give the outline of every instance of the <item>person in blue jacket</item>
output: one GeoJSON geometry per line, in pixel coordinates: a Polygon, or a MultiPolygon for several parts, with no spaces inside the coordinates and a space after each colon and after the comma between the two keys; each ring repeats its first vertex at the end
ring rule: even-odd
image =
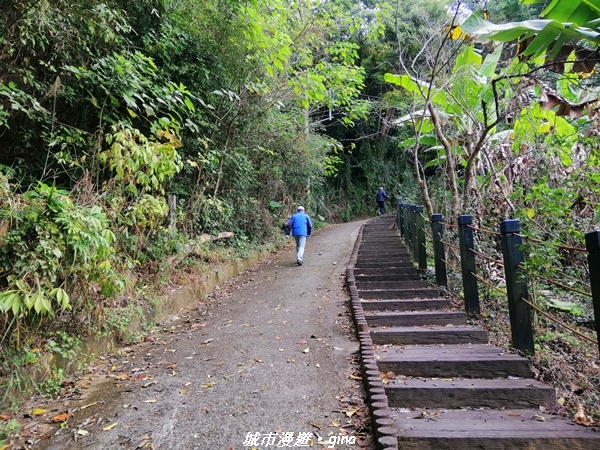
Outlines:
{"type": "Polygon", "coordinates": [[[379,187],[379,189],[376,195],[376,199],[379,209],[377,213],[377,215],[381,215],[385,213],[386,212],[385,207],[385,202],[388,197],[389,197],[387,193],[385,191],[383,187],[379,187]]]}
{"type": "Polygon", "coordinates": [[[289,237],[290,231],[296,242],[297,263],[300,267],[303,263],[303,256],[307,238],[311,236],[312,232],[312,223],[310,217],[306,214],[303,206],[298,206],[296,213],[292,215],[287,224],[285,230],[286,237],[289,237]]]}

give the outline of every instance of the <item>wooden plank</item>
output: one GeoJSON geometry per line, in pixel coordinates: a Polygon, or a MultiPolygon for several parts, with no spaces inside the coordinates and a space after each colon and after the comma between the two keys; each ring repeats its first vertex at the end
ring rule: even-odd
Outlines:
{"type": "Polygon", "coordinates": [[[422,346],[424,345],[404,346],[375,347],[378,368],[383,372],[391,371],[406,376],[437,377],[495,378],[513,376],[527,378],[531,377],[532,373],[527,359],[514,354],[504,353],[504,350],[490,345],[473,344],[467,345],[422,346]]]}
{"type": "Polygon", "coordinates": [[[373,245],[360,249],[357,255],[357,258],[375,258],[379,257],[398,258],[403,258],[408,261],[412,259],[406,248],[400,247],[390,243],[388,244],[383,243],[377,246],[373,245]]]}
{"type": "Polygon", "coordinates": [[[439,289],[433,288],[428,282],[420,280],[397,280],[375,281],[364,281],[361,279],[356,281],[359,290],[383,290],[406,289],[433,289],[439,293],[439,289]]]}
{"type": "Polygon", "coordinates": [[[395,344],[399,345],[434,344],[457,344],[480,343],[488,343],[488,337],[487,331],[481,328],[452,326],[448,327],[393,327],[372,329],[370,332],[371,337],[374,344],[395,344]]]}
{"type": "Polygon", "coordinates": [[[355,265],[356,269],[369,268],[374,268],[382,270],[386,270],[396,268],[410,268],[414,267],[413,263],[409,261],[398,261],[391,263],[384,261],[372,261],[368,262],[362,261],[357,261],[355,265]]]}
{"type": "Polygon", "coordinates": [[[425,298],[423,299],[361,299],[361,305],[365,311],[384,310],[401,312],[402,311],[414,311],[431,310],[450,309],[452,305],[449,299],[443,298],[425,298]]]}
{"type": "Polygon", "coordinates": [[[556,400],[556,393],[554,388],[537,381],[529,379],[460,379],[397,378],[392,380],[384,387],[391,406],[409,408],[419,407],[424,408],[456,408],[477,407],[500,408],[536,408],[544,404],[554,404],[556,400]]]}
{"type": "Polygon", "coordinates": [[[370,326],[413,326],[436,325],[463,325],[467,323],[466,314],[459,312],[413,311],[407,312],[365,312],[365,318],[370,326]]]}
{"type": "Polygon", "coordinates": [[[385,281],[415,280],[422,280],[421,275],[415,270],[403,270],[395,271],[395,273],[388,273],[387,271],[383,273],[379,270],[374,270],[372,274],[355,272],[354,275],[354,279],[358,282],[385,281]]]}
{"type": "Polygon", "coordinates": [[[365,270],[355,270],[355,280],[358,282],[379,281],[414,280],[421,280],[421,276],[416,269],[408,269],[392,271],[387,271],[383,272],[379,270],[363,269],[365,270]]]}
{"type": "Polygon", "coordinates": [[[375,255],[367,257],[360,256],[357,258],[355,266],[360,267],[367,267],[372,264],[381,264],[386,265],[389,267],[400,265],[409,267],[413,265],[412,261],[399,257],[390,255],[390,256],[382,255],[375,255]]]}
{"type": "Polygon", "coordinates": [[[376,290],[361,289],[359,286],[358,293],[360,298],[369,299],[405,299],[428,298],[435,298],[439,296],[439,290],[430,288],[426,289],[394,289],[376,290]]]}
{"type": "Polygon", "coordinates": [[[546,415],[535,409],[512,409],[498,410],[492,409],[470,410],[411,410],[393,408],[392,413],[398,433],[399,449],[442,450],[469,450],[474,449],[497,450],[519,449],[536,450],[594,450],[600,448],[600,434],[593,429],[576,425],[571,420],[558,416],[546,415]],[[532,419],[541,417],[544,421],[532,419]]]}

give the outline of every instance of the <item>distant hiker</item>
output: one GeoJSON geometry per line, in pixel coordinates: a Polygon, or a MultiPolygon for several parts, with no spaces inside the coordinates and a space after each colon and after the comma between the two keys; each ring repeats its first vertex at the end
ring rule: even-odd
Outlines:
{"type": "Polygon", "coordinates": [[[377,215],[381,215],[385,213],[386,212],[385,207],[385,202],[388,197],[389,197],[387,193],[385,191],[383,187],[379,187],[379,189],[376,195],[376,199],[379,209],[377,212],[377,215]]]}
{"type": "Polygon", "coordinates": [[[303,263],[304,250],[307,238],[311,236],[312,232],[312,223],[310,217],[306,214],[303,206],[298,206],[297,213],[293,214],[289,220],[285,228],[285,233],[286,237],[289,237],[290,231],[296,242],[297,263],[300,267],[303,263]]]}

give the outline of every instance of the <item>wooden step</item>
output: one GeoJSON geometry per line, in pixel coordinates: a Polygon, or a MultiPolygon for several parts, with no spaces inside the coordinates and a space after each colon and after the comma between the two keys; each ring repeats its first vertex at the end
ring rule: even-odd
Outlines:
{"type": "Polygon", "coordinates": [[[404,289],[385,289],[381,290],[377,289],[363,289],[359,287],[358,288],[359,297],[363,299],[400,299],[433,298],[439,297],[439,290],[430,288],[404,289]]]}
{"type": "Polygon", "coordinates": [[[373,329],[370,332],[371,337],[374,344],[418,345],[439,344],[451,344],[488,343],[488,334],[486,330],[480,328],[465,326],[453,326],[435,327],[432,326],[428,327],[389,327],[373,329]]]}
{"type": "Polygon", "coordinates": [[[556,404],[556,393],[554,388],[540,382],[529,379],[470,379],[456,378],[452,379],[430,378],[397,378],[392,380],[384,387],[390,406],[408,408],[464,408],[468,407],[511,408],[536,408],[545,404],[556,404]]]}
{"type": "Polygon", "coordinates": [[[372,281],[381,281],[414,280],[421,280],[421,276],[416,269],[409,269],[390,271],[381,272],[380,270],[364,269],[360,271],[355,269],[355,279],[357,282],[372,281]]]}
{"type": "Polygon", "coordinates": [[[386,236],[384,237],[397,236],[399,239],[400,235],[396,231],[390,228],[391,223],[390,225],[385,225],[377,227],[363,227],[363,236],[386,236]]]}
{"type": "Polygon", "coordinates": [[[364,315],[369,326],[387,327],[402,326],[410,326],[443,325],[441,326],[452,325],[467,325],[467,320],[466,315],[461,312],[414,311],[402,312],[387,312],[375,311],[373,312],[365,312],[364,315]]]}
{"type": "Polygon", "coordinates": [[[363,232],[361,242],[361,244],[373,244],[383,242],[387,242],[394,243],[398,246],[402,246],[403,242],[400,236],[395,234],[390,234],[386,232],[363,232]]]}
{"type": "Polygon", "coordinates": [[[394,265],[401,264],[405,266],[412,266],[413,262],[404,257],[395,255],[378,255],[374,254],[365,256],[359,255],[356,261],[355,266],[361,266],[376,263],[381,264],[383,263],[389,265],[390,267],[394,265]]]}
{"type": "Polygon", "coordinates": [[[407,258],[411,257],[406,247],[398,240],[391,240],[387,241],[383,240],[378,240],[380,241],[362,242],[358,252],[357,256],[365,256],[390,255],[403,256],[407,258]]]}
{"type": "Polygon", "coordinates": [[[417,411],[393,408],[392,413],[398,433],[398,447],[403,450],[408,449],[431,450],[465,450],[474,449],[497,450],[519,449],[528,450],[591,450],[600,448],[600,434],[591,428],[575,425],[572,421],[560,416],[542,414],[536,409],[512,409],[498,410],[492,409],[470,410],[429,410],[417,411]]]}
{"type": "Polygon", "coordinates": [[[369,245],[365,244],[358,251],[357,258],[371,258],[385,256],[393,256],[410,260],[411,256],[405,248],[393,242],[383,242],[369,245]]]}
{"type": "Polygon", "coordinates": [[[387,270],[395,268],[411,268],[415,265],[410,261],[402,261],[398,260],[394,262],[390,263],[383,261],[362,261],[356,260],[355,267],[359,270],[363,268],[374,268],[382,270],[387,270]]]}
{"type": "Polygon", "coordinates": [[[525,378],[533,376],[527,359],[514,354],[505,353],[503,349],[489,345],[475,344],[468,345],[460,345],[426,346],[422,345],[406,346],[377,346],[375,352],[378,366],[380,371],[385,372],[392,371],[398,375],[427,377],[455,377],[478,378],[519,377],[525,378]]]}
{"type": "Polygon", "coordinates": [[[397,280],[375,281],[360,280],[355,281],[359,290],[384,290],[407,289],[426,289],[430,290],[433,289],[430,283],[422,280],[397,280]]]}
{"type": "Polygon", "coordinates": [[[392,278],[404,279],[402,278],[411,279],[418,279],[422,278],[416,268],[392,269],[387,270],[373,269],[368,269],[366,268],[360,269],[354,268],[354,275],[357,280],[361,280],[361,277],[374,277],[373,280],[384,280],[392,278]]]}
{"type": "Polygon", "coordinates": [[[433,298],[429,299],[423,298],[425,299],[361,299],[361,305],[365,311],[372,311],[376,310],[383,311],[394,311],[401,312],[412,311],[433,310],[448,309],[452,306],[449,299],[441,298],[433,298]]]}

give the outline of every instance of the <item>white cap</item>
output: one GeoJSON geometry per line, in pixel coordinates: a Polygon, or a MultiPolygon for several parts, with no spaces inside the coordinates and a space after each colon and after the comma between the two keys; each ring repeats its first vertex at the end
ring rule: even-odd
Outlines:
{"type": "Polygon", "coordinates": [[[303,206],[298,206],[297,211],[303,211],[305,210],[303,206]]]}

